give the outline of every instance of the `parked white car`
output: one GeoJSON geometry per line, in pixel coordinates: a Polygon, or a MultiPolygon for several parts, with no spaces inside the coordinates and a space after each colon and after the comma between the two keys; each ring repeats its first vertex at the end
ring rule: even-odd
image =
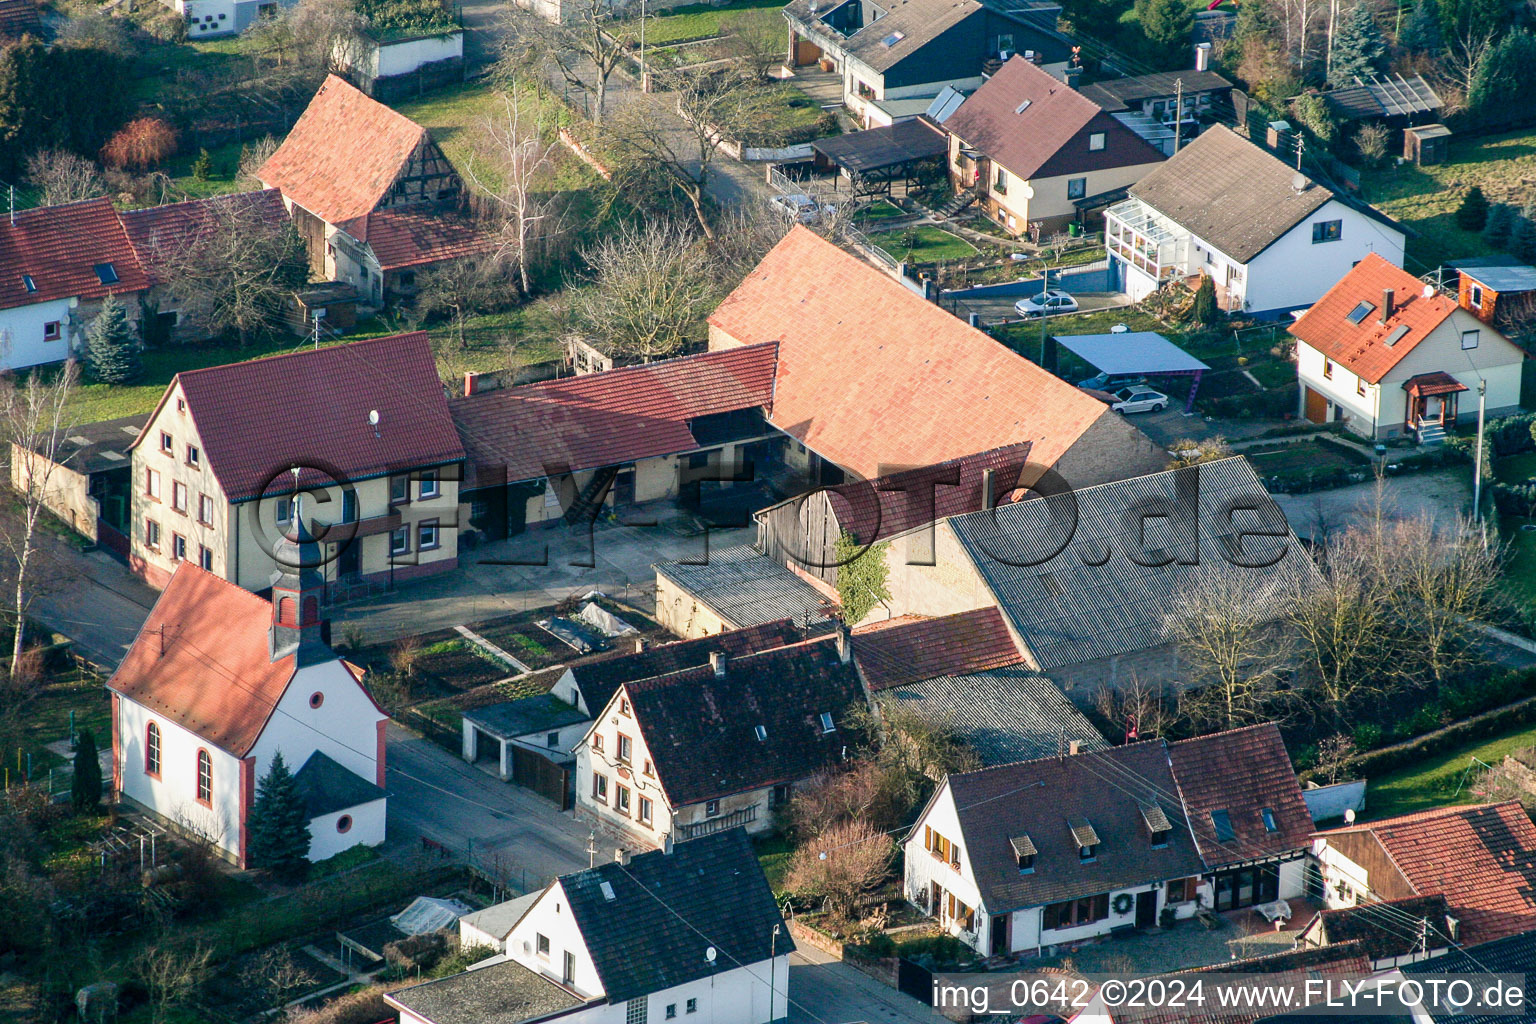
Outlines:
{"type": "Polygon", "coordinates": [[[1113,394],[1116,400],[1111,406],[1112,409],[1123,414],[1146,412],[1157,412],[1166,408],[1169,400],[1167,395],[1145,386],[1129,386],[1121,389],[1113,394]]]}
{"type": "Polygon", "coordinates": [[[820,204],[810,196],[803,194],[773,196],[769,202],[784,215],[795,219],[804,224],[815,223],[825,216],[829,216],[835,213],[835,206],[828,204],[820,204]]]}
{"type": "Polygon", "coordinates": [[[1018,314],[1027,318],[1036,318],[1041,316],[1075,312],[1080,308],[1077,302],[1070,294],[1060,290],[1052,289],[1041,295],[1031,295],[1016,302],[1015,309],[1018,314]]]}

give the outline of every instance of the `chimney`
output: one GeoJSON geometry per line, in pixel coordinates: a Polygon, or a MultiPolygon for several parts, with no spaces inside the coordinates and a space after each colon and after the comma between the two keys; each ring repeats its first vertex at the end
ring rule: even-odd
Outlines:
{"type": "Polygon", "coordinates": [[[1385,288],[1383,292],[1383,297],[1380,316],[1380,321],[1383,325],[1389,322],[1395,310],[1395,293],[1393,288],[1385,288]]]}
{"type": "Polygon", "coordinates": [[[476,394],[479,374],[472,371],[465,371],[464,378],[463,393],[466,398],[476,394]]]}
{"type": "Polygon", "coordinates": [[[633,643],[633,652],[637,654],[647,651],[647,640],[642,636],[636,638],[633,643]]]}
{"type": "Polygon", "coordinates": [[[1068,751],[1069,755],[1075,756],[1081,752],[1081,744],[1079,740],[1072,740],[1069,742],[1068,751]]]}
{"type": "Polygon", "coordinates": [[[726,674],[726,668],[728,660],[728,656],[724,653],[719,651],[714,651],[710,653],[710,665],[716,678],[724,678],[726,674]]]}
{"type": "Polygon", "coordinates": [[[630,852],[621,847],[616,847],[614,853],[614,862],[620,865],[627,866],[630,861],[630,852]]]}
{"type": "Polygon", "coordinates": [[[995,492],[994,469],[987,468],[982,470],[981,487],[981,509],[993,509],[996,503],[995,492]]]}
{"type": "Polygon", "coordinates": [[[850,629],[846,623],[838,622],[836,630],[836,647],[839,660],[842,664],[848,664],[851,659],[850,629]]]}
{"type": "Polygon", "coordinates": [[[661,848],[664,855],[669,855],[673,852],[674,846],[674,842],[670,832],[663,834],[661,848]]]}
{"type": "Polygon", "coordinates": [[[1195,55],[1194,70],[1201,72],[1207,71],[1209,67],[1210,52],[1213,45],[1209,42],[1202,42],[1195,45],[1195,55]]]}

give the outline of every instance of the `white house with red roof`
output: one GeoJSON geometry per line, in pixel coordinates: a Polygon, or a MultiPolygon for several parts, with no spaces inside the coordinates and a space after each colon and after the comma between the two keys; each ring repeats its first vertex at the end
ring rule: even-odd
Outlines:
{"type": "Polygon", "coordinates": [[[426,334],[416,332],[178,373],[133,445],[129,559],[134,573],[161,588],[184,560],[257,593],[272,585],[278,566],[273,545],[292,524],[294,492],[306,493],[321,551],[315,567],[327,585],[327,598],[356,585],[388,585],[454,568],[457,564],[460,471],[464,456],[426,334]]]}
{"type": "Polygon", "coordinates": [[[114,794],[211,843],[231,861],[247,867],[249,819],[257,789],[279,751],[293,773],[310,819],[310,860],[321,860],[356,845],[377,845],[385,840],[385,715],[360,682],[361,671],[331,652],[320,612],[321,577],[302,565],[316,559],[319,547],[303,529],[277,549],[288,567],[275,584],[270,602],[193,565],[179,565],[122,663],[106,684],[112,695],[114,794]]]}
{"type": "Polygon", "coordinates": [[[1289,328],[1296,338],[1297,374],[1301,386],[1300,413],[1315,423],[1342,422],[1354,432],[1376,440],[1412,433],[1420,443],[1437,443],[1458,420],[1476,417],[1479,388],[1484,388],[1487,415],[1500,415],[1518,411],[1524,353],[1503,334],[1446,295],[1374,253],[1368,254],[1289,328]]]}
{"type": "Polygon", "coordinates": [[[63,361],[82,345],[85,330],[109,292],[122,298],[129,315],[136,320],[138,303],[132,299],[150,285],[110,199],[103,198],[20,211],[0,220],[0,371],[63,361]]]}

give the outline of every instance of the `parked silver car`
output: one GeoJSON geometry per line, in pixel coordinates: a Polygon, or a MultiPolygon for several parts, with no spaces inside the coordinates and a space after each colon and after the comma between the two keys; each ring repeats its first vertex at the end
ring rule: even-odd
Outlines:
{"type": "Polygon", "coordinates": [[[793,218],[804,224],[816,223],[825,216],[830,216],[835,213],[835,206],[828,204],[821,204],[809,195],[800,194],[774,196],[770,200],[770,204],[786,216],[793,218]]]}
{"type": "Polygon", "coordinates": [[[1079,305],[1071,295],[1058,289],[1051,289],[1043,295],[1037,294],[1020,299],[1015,304],[1015,310],[1019,315],[1030,318],[1078,311],[1079,305]]]}
{"type": "Polygon", "coordinates": [[[1111,406],[1112,409],[1123,414],[1161,411],[1167,407],[1169,399],[1167,395],[1145,386],[1129,386],[1121,389],[1113,394],[1116,400],[1111,406]]]}

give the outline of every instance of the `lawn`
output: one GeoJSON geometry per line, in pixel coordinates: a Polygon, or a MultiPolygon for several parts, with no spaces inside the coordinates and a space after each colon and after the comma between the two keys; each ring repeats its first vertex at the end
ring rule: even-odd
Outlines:
{"type": "Polygon", "coordinates": [[[806,93],[790,85],[776,84],[762,87],[747,99],[747,104],[756,114],[757,130],[744,136],[741,141],[748,145],[779,146],[803,143],[813,139],[838,134],[839,128],[837,120],[806,93]]]}
{"type": "Polygon", "coordinates": [[[784,891],[785,880],[793,852],[793,846],[781,835],[773,833],[754,840],[754,847],[757,857],[772,890],[778,895],[784,891]]]}
{"type": "Polygon", "coordinates": [[[904,216],[904,211],[885,199],[880,199],[863,208],[856,211],[853,215],[853,219],[858,223],[873,222],[904,216]]]}
{"type": "Polygon", "coordinates": [[[921,263],[968,258],[977,254],[978,250],[965,240],[934,225],[920,225],[913,227],[871,234],[870,239],[893,258],[900,261],[921,263]]]}
{"type": "Polygon", "coordinates": [[[721,5],[701,3],[674,7],[646,19],[646,45],[662,45],[707,38],[720,34],[722,24],[741,11],[761,11],[764,18],[775,23],[781,21],[780,11],[784,5],[776,0],[733,0],[721,5]]]}
{"type": "Polygon", "coordinates": [[[1414,766],[1391,772],[1371,781],[1368,787],[1366,808],[1368,817],[1376,819],[1440,806],[1471,802],[1464,787],[1457,791],[1474,757],[1488,764],[1497,764],[1505,754],[1536,744],[1536,727],[1525,726],[1472,746],[1433,756],[1414,766]]]}
{"type": "Polygon", "coordinates": [[[38,697],[26,705],[25,712],[0,738],[0,764],[5,767],[12,782],[18,779],[18,764],[23,774],[30,756],[34,780],[46,778],[49,769],[63,765],[65,760],[45,749],[47,744],[68,738],[71,711],[77,732],[89,729],[100,748],[111,744],[110,704],[100,679],[71,669],[57,674],[46,683],[38,697]]]}
{"type": "Polygon", "coordinates": [[[1399,220],[1419,234],[1408,238],[1409,266],[1415,272],[1431,269],[1446,259],[1483,255],[1490,251],[1477,232],[1466,232],[1455,225],[1454,214],[1467,190],[1474,184],[1481,187],[1491,202],[1509,201],[1521,205],[1530,190],[1524,179],[1536,177],[1536,131],[1526,130],[1495,135],[1472,137],[1452,136],[1448,162],[1439,166],[1420,167],[1409,164],[1370,171],[1363,174],[1362,191],[1366,198],[1382,211],[1399,220]]]}
{"type": "Polygon", "coordinates": [[[1494,477],[1501,482],[1510,484],[1523,483],[1536,479],[1536,451],[1494,459],[1494,477]]]}

